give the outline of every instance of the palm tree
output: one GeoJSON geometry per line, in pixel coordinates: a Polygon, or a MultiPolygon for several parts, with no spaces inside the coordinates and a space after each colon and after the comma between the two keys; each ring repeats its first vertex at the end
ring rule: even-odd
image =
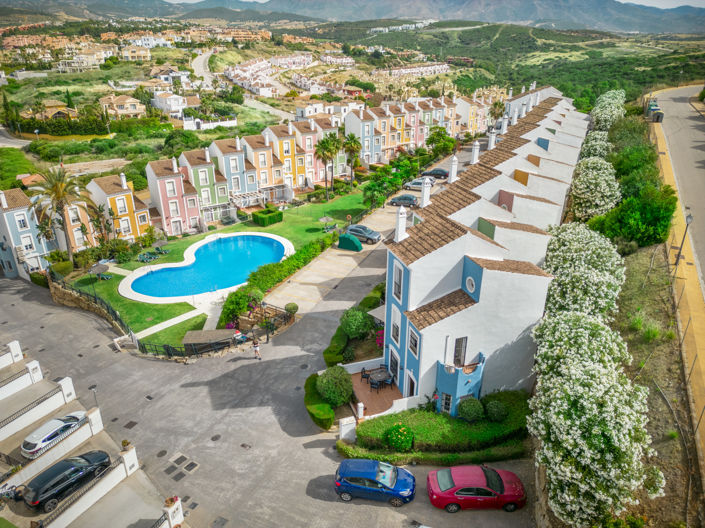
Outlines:
{"type": "Polygon", "coordinates": [[[328,142],[330,150],[331,172],[331,188],[333,187],[334,181],[334,176],[335,162],[337,159],[338,155],[343,148],[343,139],[336,133],[331,132],[327,134],[328,142]]]}
{"type": "MultiPolygon", "coordinates": [[[[92,205],[92,201],[83,183],[77,179],[71,178],[62,167],[43,175],[43,180],[29,189],[30,196],[35,197],[39,216],[38,221],[42,221],[46,218],[50,219],[55,218],[63,220],[66,216],[68,206],[76,206],[85,210],[87,205],[92,205]]],[[[73,253],[67,227],[63,228],[67,248],[69,261],[73,262],[73,253]]]]}
{"type": "Polygon", "coordinates": [[[362,146],[358,138],[355,134],[351,133],[344,137],[343,142],[343,149],[345,152],[350,169],[350,185],[352,186],[354,170],[353,166],[356,159],[361,151],[362,146]]]}
{"type": "Polygon", "coordinates": [[[325,184],[326,200],[330,199],[329,198],[328,189],[328,181],[327,170],[328,164],[332,159],[330,143],[328,136],[326,136],[317,142],[314,153],[315,157],[324,164],[325,184]]]}
{"type": "Polygon", "coordinates": [[[505,106],[504,102],[500,100],[495,100],[492,104],[489,111],[490,115],[493,120],[493,127],[497,120],[503,116],[505,112],[505,106]]]}

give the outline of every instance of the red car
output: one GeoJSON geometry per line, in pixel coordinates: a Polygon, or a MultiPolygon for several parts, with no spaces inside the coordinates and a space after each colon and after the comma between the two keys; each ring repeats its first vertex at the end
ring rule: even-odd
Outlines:
{"type": "Polygon", "coordinates": [[[526,495],[522,482],[514,473],[482,466],[458,466],[430,472],[427,479],[427,488],[430,500],[435,507],[443,508],[450,513],[454,513],[462,509],[503,509],[509,513],[526,505],[526,495]]]}

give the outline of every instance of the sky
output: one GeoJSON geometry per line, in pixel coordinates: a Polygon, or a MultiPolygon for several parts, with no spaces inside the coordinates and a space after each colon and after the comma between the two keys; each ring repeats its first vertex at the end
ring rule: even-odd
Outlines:
{"type": "MultiPolygon", "coordinates": [[[[630,3],[639,4],[662,8],[670,8],[677,7],[681,5],[692,5],[690,6],[705,8],[705,0],[629,0],[630,3]]],[[[193,3],[201,0],[166,0],[175,3],[193,3]]],[[[253,0],[256,1],[265,1],[263,0],[253,0]]],[[[617,0],[624,2],[624,0],[617,0]]]]}

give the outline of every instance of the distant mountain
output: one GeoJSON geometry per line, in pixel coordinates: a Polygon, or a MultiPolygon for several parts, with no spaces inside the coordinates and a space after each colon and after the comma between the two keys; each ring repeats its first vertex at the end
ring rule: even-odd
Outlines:
{"type": "Polygon", "coordinates": [[[7,0],[0,0],[0,6],[7,6],[30,10],[45,14],[65,14],[73,18],[90,19],[127,18],[136,16],[151,17],[158,17],[174,15],[184,12],[182,6],[159,0],[7,0]]]}
{"type": "Polygon", "coordinates": [[[235,10],[224,7],[213,7],[193,10],[177,17],[182,20],[217,19],[232,22],[244,22],[248,21],[259,22],[300,21],[321,21],[321,19],[312,18],[307,16],[290,13],[262,11],[250,9],[239,10],[235,10]]]}

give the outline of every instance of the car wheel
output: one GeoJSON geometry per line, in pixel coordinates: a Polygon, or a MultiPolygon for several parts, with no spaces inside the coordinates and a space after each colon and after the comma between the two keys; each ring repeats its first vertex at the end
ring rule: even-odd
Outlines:
{"type": "Polygon", "coordinates": [[[445,506],[445,510],[449,513],[455,513],[459,511],[461,509],[459,505],[455,503],[450,503],[445,506]]]}
{"type": "Polygon", "coordinates": [[[350,493],[344,492],[343,492],[339,494],[340,499],[345,502],[348,502],[352,500],[354,498],[353,497],[350,493]]]}
{"type": "Polygon", "coordinates": [[[503,510],[507,512],[513,512],[517,510],[517,505],[513,503],[508,503],[503,506],[503,510]]]}
{"type": "Polygon", "coordinates": [[[45,513],[47,513],[52,512],[58,505],[58,500],[56,499],[52,499],[43,504],[43,509],[45,513]]]}
{"type": "Polygon", "coordinates": [[[394,497],[390,499],[389,502],[393,507],[400,507],[404,504],[403,500],[397,497],[394,497]]]}

